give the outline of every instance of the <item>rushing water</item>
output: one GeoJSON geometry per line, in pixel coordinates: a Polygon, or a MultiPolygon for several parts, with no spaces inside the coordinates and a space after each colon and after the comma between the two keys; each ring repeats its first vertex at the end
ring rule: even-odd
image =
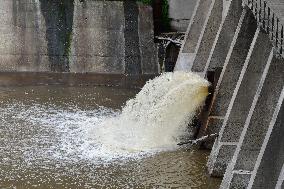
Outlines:
{"type": "Polygon", "coordinates": [[[128,101],[123,109],[121,114],[111,119],[104,120],[101,125],[96,128],[92,129],[91,135],[95,142],[96,143],[101,143],[103,148],[117,155],[124,155],[136,153],[147,152],[145,153],[176,149],[182,135],[187,132],[187,125],[194,115],[197,108],[201,106],[205,99],[208,93],[208,82],[199,76],[190,73],[180,72],[176,72],[174,73],[167,73],[147,83],[135,98],[128,101]]]}
{"type": "Polygon", "coordinates": [[[125,104],[127,100],[134,97],[137,91],[116,88],[94,87],[85,88],[63,87],[26,87],[0,88],[0,188],[63,188],[179,188],[217,188],[220,181],[210,178],[206,175],[205,165],[208,153],[203,151],[178,149],[176,145],[182,133],[186,131],[185,123],[192,117],[194,112],[202,102],[206,95],[207,82],[195,76],[181,73],[172,75],[168,74],[161,77],[152,82],[148,83],[136,97],[125,104]]]}

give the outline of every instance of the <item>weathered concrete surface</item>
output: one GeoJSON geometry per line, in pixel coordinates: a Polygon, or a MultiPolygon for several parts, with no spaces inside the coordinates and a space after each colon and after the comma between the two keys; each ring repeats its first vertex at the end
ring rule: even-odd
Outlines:
{"type": "MultiPolygon", "coordinates": [[[[209,1],[198,2],[192,19],[189,25],[185,41],[179,56],[175,70],[195,71],[205,75],[206,71],[213,71],[217,68],[223,68],[216,89],[207,122],[202,130],[206,129],[210,132],[217,132],[221,127],[219,135],[214,144],[208,163],[209,173],[213,176],[222,177],[227,169],[221,188],[273,188],[282,189],[284,177],[284,154],[282,140],[279,136],[283,129],[279,125],[283,125],[283,116],[280,109],[284,96],[283,88],[284,82],[284,76],[283,63],[275,59],[275,51],[267,33],[257,27],[257,21],[249,8],[243,6],[242,1],[233,1],[214,1],[209,1]],[[273,159],[272,168],[274,172],[269,171],[269,152],[273,159]],[[209,11],[207,15],[199,12],[204,6],[209,11]],[[214,10],[220,10],[223,4],[223,11],[220,17],[220,11],[215,14],[214,10]],[[213,25],[215,17],[218,26],[221,17],[220,27],[213,25]],[[201,23],[196,27],[194,21],[201,19],[201,23]],[[211,34],[215,34],[216,28],[218,29],[215,39],[211,34]],[[197,35],[194,41],[190,38],[197,35]],[[281,64],[278,70],[276,64],[281,64]],[[280,146],[275,142],[280,140],[280,146]],[[265,179],[271,175],[271,180],[265,179]],[[214,9],[214,2],[218,4],[214,9]],[[226,166],[231,162],[230,167],[226,166]]],[[[278,9],[284,10],[284,4],[275,0],[278,9]]]]}
{"type": "Polygon", "coordinates": [[[40,12],[41,12],[41,8],[39,2],[26,1],[12,0],[1,0],[0,3],[1,4],[0,13],[1,18],[0,21],[0,69],[12,71],[16,70],[21,71],[25,71],[30,69],[34,71],[45,71],[49,70],[49,58],[50,57],[46,56],[47,52],[47,44],[46,37],[45,33],[46,29],[43,16],[40,12]]]}
{"type": "MultiPolygon", "coordinates": [[[[227,111],[235,88],[238,82],[239,77],[241,73],[242,68],[245,63],[246,58],[250,48],[250,46],[254,37],[257,26],[256,19],[255,21],[253,14],[249,10],[245,9],[245,11],[239,23],[238,29],[235,33],[234,39],[231,45],[230,50],[227,56],[221,75],[219,79],[213,99],[213,103],[210,109],[210,117],[213,118],[208,120],[214,121],[214,119],[219,119],[224,120],[227,111]]],[[[208,167],[209,171],[212,176],[222,176],[225,172],[227,165],[231,159],[235,149],[235,143],[231,143],[227,145],[226,143],[222,143],[222,136],[219,136],[216,140],[209,159],[208,167]],[[225,150],[221,150],[224,148],[225,150]]],[[[210,127],[211,122],[208,122],[208,127],[210,127]]]]}
{"type": "Polygon", "coordinates": [[[49,71],[58,72],[85,72],[106,73],[147,74],[158,73],[157,51],[154,42],[152,14],[152,8],[141,5],[137,5],[135,1],[118,1],[64,0],[60,1],[54,0],[47,1],[43,0],[0,0],[1,5],[0,12],[0,71],[34,71],[45,72],[49,71]]]}
{"type": "Polygon", "coordinates": [[[211,8],[209,17],[206,19],[208,19],[204,30],[201,38],[197,46],[197,51],[195,56],[194,59],[191,71],[196,72],[203,72],[204,69],[214,42],[221,23],[222,22],[223,10],[223,0],[214,0],[211,8]]]}
{"type": "MultiPolygon", "coordinates": [[[[203,48],[206,49],[203,57],[207,57],[207,60],[201,57],[200,61],[195,61],[192,70],[200,72],[202,76],[206,76],[207,71],[212,71],[216,72],[218,70],[222,70],[223,66],[225,63],[226,57],[229,51],[235,33],[240,20],[243,13],[243,7],[241,1],[234,1],[230,0],[228,1],[224,1],[222,6],[223,8],[221,18],[219,16],[221,23],[214,40],[209,42],[208,49],[205,45],[203,48]]],[[[219,132],[224,118],[218,119],[221,117],[206,117],[206,122],[201,123],[201,132],[199,133],[199,137],[206,135],[214,134],[219,132]],[[210,123],[210,127],[208,127],[208,123],[210,123]]],[[[207,148],[212,149],[213,144],[215,139],[213,138],[203,143],[203,147],[207,148]]],[[[210,31],[207,32],[210,33],[210,31]]]]}
{"type": "MultiPolygon", "coordinates": [[[[72,34],[72,40],[70,62],[70,72],[86,72],[109,73],[124,73],[125,65],[125,61],[124,57],[125,45],[124,30],[125,26],[124,17],[124,7],[123,2],[83,1],[85,2],[75,1],[74,16],[74,26],[72,34]]],[[[137,22],[136,25],[136,36],[138,35],[137,28],[137,22]]],[[[140,59],[136,62],[139,63],[140,59]]]]}
{"type": "MultiPolygon", "coordinates": [[[[242,113],[246,114],[247,118],[239,124],[233,125],[231,123],[231,131],[225,135],[227,135],[227,141],[233,140],[237,140],[239,141],[231,163],[228,166],[221,188],[225,188],[223,189],[240,187],[242,188],[247,187],[254,171],[254,169],[256,174],[259,165],[258,161],[261,161],[263,154],[261,150],[266,148],[266,136],[269,141],[270,133],[273,129],[278,113],[277,111],[275,116],[275,110],[279,111],[281,105],[283,100],[284,90],[283,91],[284,81],[284,66],[283,61],[275,58],[271,61],[273,55],[272,51],[269,59],[263,73],[260,81],[257,89],[250,85],[251,82],[244,78],[247,91],[239,90],[244,101],[246,99],[245,94],[248,94],[248,98],[250,98],[249,91],[256,91],[254,98],[249,111],[246,110],[240,114],[235,115],[236,111],[232,111],[231,113],[235,118],[233,120],[243,118],[242,113]],[[242,175],[245,171],[247,179],[242,180],[242,182],[237,182],[233,180],[234,176],[242,175]]],[[[275,172],[265,179],[263,178],[256,188],[275,188],[284,160],[283,152],[276,150],[275,155],[274,153],[268,154],[269,158],[275,158],[277,166],[270,167],[270,173],[275,172]]],[[[251,81],[258,75],[253,74],[252,71],[257,71],[253,73],[259,72],[261,67],[261,57],[255,55],[250,58],[255,61],[253,66],[255,70],[247,70],[251,81]]],[[[269,39],[266,34],[266,38],[263,42],[269,46],[269,39]]],[[[246,108],[247,105],[240,101],[236,100],[235,104],[240,103],[246,108]]],[[[240,109],[242,107],[236,107],[240,112],[245,109],[240,109]]],[[[257,47],[256,43],[256,48],[263,48],[263,45],[257,47]]],[[[232,123],[232,118],[227,121],[232,123]]],[[[266,170],[264,174],[269,174],[266,170]]],[[[229,129],[225,130],[228,132],[229,129]]]]}
{"type": "MultiPolygon", "coordinates": [[[[46,29],[45,35],[46,37],[48,54],[50,65],[50,70],[57,72],[69,72],[69,54],[71,42],[72,29],[73,25],[74,7],[74,0],[66,0],[60,1],[52,0],[48,1],[44,0],[39,0],[38,2],[34,1],[34,3],[30,1],[31,2],[25,1],[21,1],[21,3],[25,3],[25,6],[28,7],[36,3],[36,4],[40,5],[40,11],[44,18],[46,29]]],[[[36,24],[34,28],[37,28],[36,24]]]]}
{"type": "Polygon", "coordinates": [[[198,1],[191,21],[188,28],[187,32],[187,36],[180,52],[176,66],[175,70],[191,70],[198,72],[203,72],[203,76],[207,70],[212,71],[217,67],[222,67],[224,63],[231,44],[241,16],[243,9],[242,5],[242,1],[234,1],[230,0],[226,1],[215,0],[209,5],[207,1],[201,2],[202,4],[198,1]],[[196,20],[200,22],[196,22],[196,20]],[[195,39],[191,38],[195,37],[195,39]]]}
{"type": "Polygon", "coordinates": [[[202,31],[204,30],[208,16],[210,13],[210,9],[213,0],[198,0],[196,4],[195,8],[186,33],[185,41],[182,46],[179,54],[177,62],[175,68],[176,71],[180,70],[189,71],[191,70],[192,64],[197,50],[199,39],[202,35],[202,31]]]}
{"type": "MultiPolygon", "coordinates": [[[[237,143],[237,147],[232,160],[234,162],[234,158],[236,158],[236,153],[238,153],[242,144],[241,140],[242,132],[245,128],[248,123],[250,114],[254,107],[253,106],[254,102],[258,99],[259,94],[256,91],[261,90],[267,71],[270,65],[273,53],[272,49],[272,45],[270,43],[269,36],[259,30],[256,33],[255,38],[251,46],[250,52],[248,56],[237,85],[238,86],[235,90],[228,109],[220,134],[220,141],[228,143],[233,142],[237,143]]],[[[230,180],[233,180],[233,176],[239,175],[231,171],[230,180]]],[[[243,174],[241,170],[238,170],[239,174],[243,174]]],[[[225,174],[228,175],[228,168],[225,174]]],[[[224,186],[225,189],[230,186],[224,186]]],[[[226,179],[227,175],[224,180],[228,180],[230,179],[226,179]]],[[[238,187],[240,184],[238,182],[238,187]]]]}
{"type": "Polygon", "coordinates": [[[204,73],[208,71],[213,71],[218,67],[222,68],[224,64],[232,42],[233,40],[234,34],[237,29],[237,27],[243,11],[242,2],[238,1],[231,0],[226,2],[228,3],[224,5],[223,16],[221,25],[218,32],[209,56],[203,71],[204,73]]]}
{"type": "Polygon", "coordinates": [[[170,23],[171,29],[182,32],[184,32],[186,31],[192,15],[194,11],[194,8],[196,4],[197,0],[168,0],[169,6],[169,13],[170,23]]]}
{"type": "Polygon", "coordinates": [[[160,72],[158,64],[158,48],[153,39],[154,39],[153,20],[153,11],[151,7],[140,4],[138,8],[139,8],[138,23],[138,31],[141,56],[142,74],[153,74],[158,73],[160,72]]]}
{"type": "Polygon", "coordinates": [[[284,157],[283,142],[281,134],[283,123],[283,104],[282,106],[284,95],[284,67],[283,60],[281,60],[274,58],[271,63],[269,70],[262,88],[260,94],[256,94],[255,101],[257,101],[256,106],[252,106],[250,111],[254,113],[248,115],[247,121],[242,132],[238,146],[232,161],[229,165],[222,183],[221,188],[236,188],[237,186],[242,188],[248,186],[251,188],[263,189],[268,188],[274,188],[277,184],[279,176],[281,172],[284,161],[284,157]],[[248,178],[238,183],[232,179],[233,175],[239,175],[245,172],[248,178]]]}
{"type": "Polygon", "coordinates": [[[278,114],[277,119],[272,121],[276,121],[272,130],[268,128],[268,133],[272,133],[265,140],[262,148],[266,150],[262,150],[258,157],[259,161],[258,161],[253,173],[249,186],[254,189],[262,189],[271,188],[275,187],[275,189],[284,189],[284,147],[283,149],[284,143],[284,139],[283,135],[284,131],[284,116],[283,89],[282,90],[282,104],[278,114]]]}
{"type": "Polygon", "coordinates": [[[72,42],[72,51],[71,55],[72,59],[70,69],[74,72],[118,73],[124,73],[133,75],[158,73],[157,49],[154,43],[153,23],[152,10],[151,8],[137,3],[133,1],[86,1],[84,2],[76,1],[75,7],[73,39],[72,42]],[[78,64],[79,61],[84,65],[78,64]]]}

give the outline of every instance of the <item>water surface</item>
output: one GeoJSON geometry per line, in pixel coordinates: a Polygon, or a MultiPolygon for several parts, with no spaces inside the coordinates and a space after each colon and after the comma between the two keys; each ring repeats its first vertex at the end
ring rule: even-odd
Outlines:
{"type": "Polygon", "coordinates": [[[137,91],[124,89],[99,87],[91,87],[87,88],[43,86],[41,87],[30,87],[0,88],[0,188],[15,188],[19,189],[36,188],[77,188],[182,188],[211,189],[218,188],[219,180],[208,177],[205,166],[208,152],[195,150],[183,150],[155,153],[149,155],[116,157],[117,156],[98,148],[97,144],[91,143],[85,137],[92,128],[107,118],[117,116],[126,100],[133,98],[137,91]]]}

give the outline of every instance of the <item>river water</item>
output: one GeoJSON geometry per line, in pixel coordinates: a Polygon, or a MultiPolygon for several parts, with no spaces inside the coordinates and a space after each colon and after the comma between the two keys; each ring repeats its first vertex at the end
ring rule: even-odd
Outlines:
{"type": "MultiPolygon", "coordinates": [[[[91,142],[85,136],[96,134],[91,128],[102,123],[105,119],[116,117],[121,113],[121,108],[129,98],[133,98],[138,91],[136,90],[101,87],[75,87],[42,86],[38,87],[18,87],[0,88],[0,188],[15,188],[19,189],[38,188],[56,188],[60,189],[69,188],[79,189],[92,188],[181,188],[211,189],[218,188],[220,180],[208,177],[205,166],[209,152],[192,149],[181,149],[154,151],[147,153],[131,153],[120,156],[117,152],[112,154],[99,144],[91,142]]],[[[127,140],[126,137],[119,140],[127,140]]]]}

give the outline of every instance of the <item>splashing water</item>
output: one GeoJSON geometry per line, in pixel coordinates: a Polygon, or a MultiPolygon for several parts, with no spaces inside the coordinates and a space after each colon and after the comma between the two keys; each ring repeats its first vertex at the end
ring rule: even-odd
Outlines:
{"type": "Polygon", "coordinates": [[[208,93],[209,82],[197,75],[192,73],[177,72],[166,73],[146,83],[142,90],[137,94],[135,98],[128,101],[122,111],[120,115],[105,120],[101,122],[100,126],[90,130],[89,134],[91,139],[96,143],[101,143],[100,148],[106,153],[111,153],[119,156],[128,154],[143,153],[150,153],[160,151],[176,149],[181,136],[185,133],[188,124],[193,117],[196,111],[203,103],[208,93]]]}
{"type": "MultiPolygon", "coordinates": [[[[192,73],[178,72],[166,73],[148,82],[136,96],[135,98],[128,101],[121,111],[101,106],[84,110],[71,103],[64,104],[64,106],[53,104],[54,100],[49,103],[43,103],[39,104],[35,103],[26,104],[21,101],[10,102],[7,106],[0,108],[1,112],[0,117],[4,122],[0,124],[0,131],[10,132],[7,136],[18,133],[19,129],[22,133],[22,127],[27,128],[28,137],[31,141],[25,139],[26,143],[21,140],[21,145],[14,145],[16,151],[24,151],[24,159],[28,162],[33,162],[39,159],[73,161],[90,160],[97,163],[118,160],[132,159],[140,156],[155,154],[156,152],[174,150],[178,148],[177,144],[180,142],[180,138],[184,133],[188,133],[187,126],[193,117],[196,111],[203,103],[208,93],[208,89],[209,82],[192,73]],[[15,123],[11,125],[9,117],[12,117],[15,123]]],[[[7,141],[8,146],[13,143],[7,141]]],[[[117,92],[114,89],[111,93],[117,92]]]]}

